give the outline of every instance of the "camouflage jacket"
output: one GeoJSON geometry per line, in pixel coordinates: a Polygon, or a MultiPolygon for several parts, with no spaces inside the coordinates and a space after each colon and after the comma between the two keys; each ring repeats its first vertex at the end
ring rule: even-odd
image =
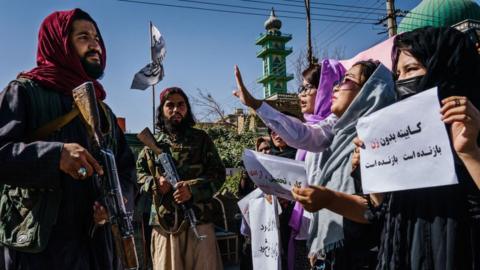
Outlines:
{"type": "MultiPolygon", "coordinates": [[[[182,181],[188,181],[188,185],[192,195],[192,201],[197,218],[200,223],[207,223],[212,222],[212,210],[210,202],[214,194],[223,184],[225,180],[225,169],[215,146],[210,138],[204,131],[193,128],[188,128],[183,135],[174,138],[165,133],[158,133],[155,137],[159,146],[164,151],[170,152],[175,163],[179,175],[182,181]]],[[[158,168],[152,169],[154,154],[150,149],[144,148],[140,153],[137,162],[137,170],[138,182],[142,187],[142,192],[153,192],[155,184],[152,175],[158,175],[161,170],[158,168]]],[[[150,221],[150,225],[160,225],[160,217],[162,225],[166,224],[170,226],[174,224],[174,210],[178,207],[173,200],[173,191],[163,195],[157,192],[157,202],[160,201],[159,208],[155,207],[155,202],[152,203],[150,221]]],[[[183,221],[183,213],[179,212],[179,218],[183,221]]]]}

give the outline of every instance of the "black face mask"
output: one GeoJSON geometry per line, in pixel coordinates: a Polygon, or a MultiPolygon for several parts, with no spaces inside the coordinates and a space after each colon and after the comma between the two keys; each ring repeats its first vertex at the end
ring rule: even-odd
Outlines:
{"type": "Polygon", "coordinates": [[[398,95],[399,99],[403,99],[413,95],[422,91],[419,89],[419,85],[424,76],[425,75],[421,75],[419,76],[418,76],[402,80],[397,80],[395,83],[396,87],[396,91],[398,95]]]}

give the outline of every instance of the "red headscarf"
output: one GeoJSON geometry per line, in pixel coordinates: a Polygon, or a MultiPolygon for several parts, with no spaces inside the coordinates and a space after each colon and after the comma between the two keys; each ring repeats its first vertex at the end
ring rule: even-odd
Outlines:
{"type": "Polygon", "coordinates": [[[84,70],[79,57],[73,48],[69,41],[69,35],[72,29],[73,20],[77,15],[81,13],[92,21],[96,28],[100,41],[100,45],[102,50],[101,57],[102,70],[104,70],[106,63],[106,50],[97,25],[89,15],[80,9],[75,9],[67,11],[61,11],[55,12],[46,17],[40,28],[37,55],[37,66],[31,70],[20,74],[19,77],[25,77],[31,79],[39,84],[43,87],[55,90],[66,95],[71,95],[71,91],[76,87],[87,81],[92,81],[94,84],[97,98],[103,100],[106,96],[103,86],[96,80],[88,76],[84,70]]]}

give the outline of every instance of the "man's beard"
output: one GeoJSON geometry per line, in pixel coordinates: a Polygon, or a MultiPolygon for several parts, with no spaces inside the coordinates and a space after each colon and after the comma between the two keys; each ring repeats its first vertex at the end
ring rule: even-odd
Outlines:
{"type": "Polygon", "coordinates": [[[186,121],[185,117],[179,122],[174,121],[167,119],[165,119],[165,130],[170,134],[181,134],[185,132],[185,131],[188,127],[187,121],[186,121]]]}
{"type": "Polygon", "coordinates": [[[103,71],[102,66],[100,63],[94,63],[90,62],[86,59],[89,55],[89,54],[93,52],[89,52],[85,54],[85,56],[80,59],[81,61],[82,66],[84,70],[88,76],[94,79],[98,79],[103,75],[103,71]]]}

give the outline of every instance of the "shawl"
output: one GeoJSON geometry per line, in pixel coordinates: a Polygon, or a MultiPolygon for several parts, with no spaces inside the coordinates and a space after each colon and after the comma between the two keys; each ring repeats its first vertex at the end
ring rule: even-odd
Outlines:
{"type": "MultiPolygon", "coordinates": [[[[313,184],[324,186],[335,191],[351,194],[355,193],[354,181],[351,176],[351,160],[354,148],[353,140],[357,135],[356,128],[357,120],[393,103],[396,98],[391,72],[384,66],[380,64],[364,85],[343,115],[339,119],[333,128],[335,135],[331,145],[316,159],[320,172],[315,176],[313,184]]],[[[327,209],[323,209],[313,214],[312,222],[310,226],[310,237],[308,241],[310,248],[310,256],[318,256],[342,245],[344,237],[343,232],[343,217],[327,209]]]]}

